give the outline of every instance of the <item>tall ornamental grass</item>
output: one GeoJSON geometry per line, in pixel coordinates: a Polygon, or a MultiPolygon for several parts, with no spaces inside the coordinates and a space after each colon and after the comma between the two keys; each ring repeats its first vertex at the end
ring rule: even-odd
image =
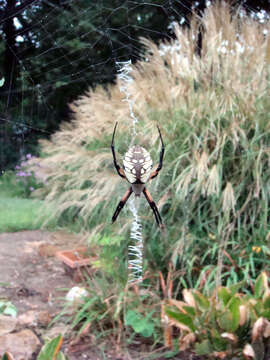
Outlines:
{"type": "Polygon", "coordinates": [[[92,233],[128,234],[133,215],[125,208],[116,223],[111,225],[111,217],[119,199],[129,186],[119,178],[113,166],[110,144],[113,128],[116,121],[120,124],[115,138],[119,162],[130,144],[134,141],[149,149],[155,162],[159,159],[160,144],[156,124],[160,126],[166,147],[163,169],[149,188],[158,205],[168,231],[164,234],[160,233],[156,226],[153,215],[144,198],[139,202],[145,240],[145,252],[146,264],[163,268],[170,261],[182,272],[184,285],[202,287],[210,276],[222,281],[252,276],[270,263],[267,247],[270,228],[269,196],[270,186],[270,103],[269,99],[270,53],[270,30],[269,21],[260,23],[249,17],[240,9],[232,15],[224,2],[208,8],[201,19],[194,15],[189,28],[175,27],[176,40],[158,45],[144,39],[145,51],[144,59],[133,66],[133,81],[129,86],[129,91],[134,102],[134,111],[138,120],[138,136],[134,140],[132,136],[132,122],[118,82],[107,89],[100,87],[90,91],[70,106],[74,112],[73,122],[64,125],[50,140],[41,142],[45,157],[41,162],[51,170],[48,183],[42,196],[54,211],[50,215],[60,220],[80,221],[80,227],[92,233]],[[198,52],[198,32],[202,32],[202,45],[198,52]],[[254,252],[254,245],[260,250],[254,252]]]}

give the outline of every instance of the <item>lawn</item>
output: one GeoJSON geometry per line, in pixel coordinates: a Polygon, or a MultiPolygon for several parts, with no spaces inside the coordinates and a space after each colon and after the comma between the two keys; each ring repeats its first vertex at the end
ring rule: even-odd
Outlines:
{"type": "Polygon", "coordinates": [[[29,230],[39,229],[41,225],[41,219],[37,220],[38,219],[37,215],[44,202],[38,200],[9,197],[0,192],[0,232],[14,231],[29,230]]]}

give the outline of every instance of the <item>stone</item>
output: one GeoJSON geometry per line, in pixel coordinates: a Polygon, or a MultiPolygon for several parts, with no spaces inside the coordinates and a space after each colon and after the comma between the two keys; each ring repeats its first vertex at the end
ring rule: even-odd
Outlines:
{"type": "Polygon", "coordinates": [[[11,332],[15,329],[17,323],[17,319],[10,316],[7,316],[0,314],[0,336],[7,334],[11,332]]]}
{"type": "Polygon", "coordinates": [[[49,324],[51,322],[52,318],[49,312],[45,310],[44,311],[40,311],[37,315],[37,318],[38,326],[43,327],[45,327],[46,328],[49,324]]]}
{"type": "Polygon", "coordinates": [[[45,340],[49,339],[53,339],[54,338],[60,334],[63,336],[68,332],[70,328],[69,327],[67,324],[61,323],[59,323],[57,324],[44,332],[43,331],[42,338],[45,340]]]}
{"type": "Polygon", "coordinates": [[[37,351],[41,344],[39,340],[35,334],[29,329],[26,329],[16,333],[6,334],[0,337],[0,353],[1,357],[5,352],[10,352],[16,360],[30,360],[35,352],[37,351]]]}
{"type": "Polygon", "coordinates": [[[53,319],[52,318],[49,312],[45,310],[41,311],[34,310],[30,310],[25,313],[19,316],[18,319],[18,323],[22,326],[35,326],[47,327],[51,321],[53,319]]]}
{"type": "Polygon", "coordinates": [[[60,249],[56,246],[51,244],[48,244],[44,243],[40,245],[38,249],[39,255],[43,257],[51,257],[55,256],[55,255],[59,250],[60,249]]]}
{"type": "Polygon", "coordinates": [[[18,321],[20,325],[25,326],[36,326],[37,324],[37,311],[31,310],[28,311],[18,317],[18,321]]]}

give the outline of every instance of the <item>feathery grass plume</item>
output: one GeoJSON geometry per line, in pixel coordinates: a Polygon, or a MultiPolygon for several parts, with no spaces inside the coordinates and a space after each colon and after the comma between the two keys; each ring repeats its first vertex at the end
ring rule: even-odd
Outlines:
{"type": "Polygon", "coordinates": [[[209,174],[205,187],[205,189],[203,189],[203,194],[206,195],[217,195],[218,197],[220,190],[220,179],[217,167],[217,165],[214,165],[210,171],[209,174]]]}
{"type": "Polygon", "coordinates": [[[223,192],[223,201],[222,208],[225,214],[230,214],[231,210],[235,215],[235,208],[236,202],[233,188],[231,182],[227,182],[226,186],[223,192]]]}
{"type": "MultiPolygon", "coordinates": [[[[204,265],[213,266],[217,264],[217,244],[207,235],[214,234],[215,242],[225,239],[230,240],[230,249],[238,261],[251,244],[259,239],[263,245],[269,230],[270,131],[269,72],[269,55],[270,31],[269,20],[260,23],[249,17],[241,9],[233,15],[225,1],[208,7],[201,20],[195,14],[189,28],[175,27],[176,40],[158,45],[143,39],[146,60],[134,64],[132,75],[134,80],[129,86],[129,91],[134,101],[133,109],[138,119],[138,143],[151,151],[154,161],[158,163],[160,146],[156,123],[160,126],[166,146],[163,170],[150,187],[155,200],[162,199],[162,216],[168,229],[168,235],[165,240],[156,229],[153,215],[143,198],[141,211],[147,238],[146,256],[149,264],[165,268],[171,255],[178,253],[176,264],[184,274],[190,274],[189,283],[194,285],[204,265]],[[199,30],[203,35],[200,57],[196,50],[199,30]],[[186,233],[184,237],[178,232],[184,227],[186,233]],[[190,269],[191,258],[194,269],[190,269]],[[181,254],[174,250],[181,249],[181,254]],[[185,243],[185,239],[193,240],[185,243]]],[[[90,91],[70,106],[74,112],[74,120],[69,124],[65,124],[50,140],[42,142],[42,150],[46,157],[40,161],[51,170],[44,193],[46,203],[53,203],[55,211],[52,216],[60,219],[70,210],[71,220],[82,218],[83,226],[91,230],[101,226],[108,231],[123,232],[130,217],[125,208],[112,230],[109,224],[114,208],[128,185],[121,181],[113,167],[110,146],[112,131],[116,120],[120,124],[115,140],[119,161],[131,142],[131,123],[129,119],[129,111],[117,84],[104,89],[100,87],[90,91]]],[[[227,243],[220,248],[225,249],[227,243]]]]}

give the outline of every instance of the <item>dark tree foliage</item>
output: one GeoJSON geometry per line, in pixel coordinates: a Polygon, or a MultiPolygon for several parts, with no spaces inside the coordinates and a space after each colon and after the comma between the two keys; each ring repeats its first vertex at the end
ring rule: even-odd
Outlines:
{"type": "MultiPolygon", "coordinates": [[[[188,25],[189,17],[194,10],[199,16],[204,9],[206,1],[181,0],[101,0],[97,1],[81,0],[0,0],[0,76],[6,80],[0,91],[0,170],[13,165],[24,152],[32,151],[38,139],[51,133],[57,129],[61,121],[68,119],[70,114],[67,104],[82,94],[90,87],[100,84],[107,84],[114,80],[116,72],[116,62],[130,59],[134,62],[139,59],[142,53],[142,47],[139,41],[140,36],[149,38],[157,42],[163,39],[170,39],[173,35],[168,27],[171,22],[185,19],[184,25],[188,25]]],[[[241,1],[248,11],[257,11],[263,9],[270,12],[270,1],[250,1],[241,1]]],[[[227,2],[236,7],[240,3],[232,0],[227,2]]]]}

